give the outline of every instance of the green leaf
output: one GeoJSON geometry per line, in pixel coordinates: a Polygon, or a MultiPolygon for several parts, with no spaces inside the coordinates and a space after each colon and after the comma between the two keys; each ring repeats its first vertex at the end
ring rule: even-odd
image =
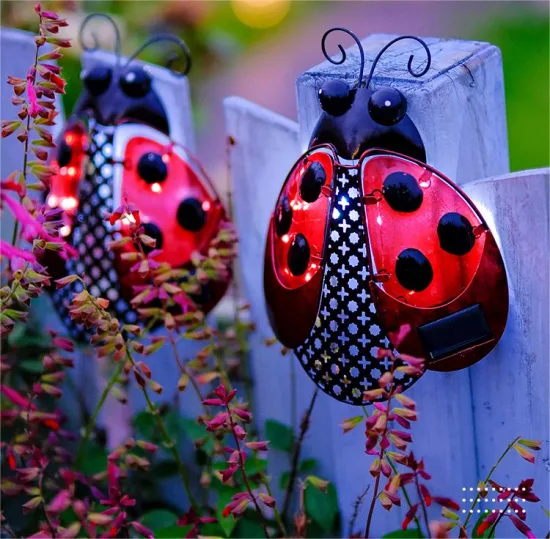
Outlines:
{"type": "Polygon", "coordinates": [[[151,440],[155,437],[156,425],[155,419],[152,414],[146,411],[142,411],[135,416],[134,421],[134,428],[139,432],[140,436],[147,440],[151,440]]]}
{"type": "Polygon", "coordinates": [[[187,418],[180,418],[180,423],[183,430],[186,435],[193,441],[197,441],[202,439],[206,437],[207,433],[204,426],[197,423],[195,419],[187,418]]]}
{"type": "Polygon", "coordinates": [[[489,513],[489,510],[485,510],[485,512],[480,515],[477,520],[473,526],[471,534],[472,539],[476,539],[485,538],[489,537],[489,533],[492,527],[491,525],[487,530],[486,530],[484,534],[478,534],[477,531],[478,528],[489,513]]]}
{"type": "Polygon", "coordinates": [[[266,437],[270,442],[270,446],[271,448],[291,453],[294,443],[294,433],[290,427],[274,419],[267,419],[265,425],[265,431],[266,437]]]}
{"type": "Polygon", "coordinates": [[[260,473],[265,473],[267,469],[267,460],[251,457],[245,462],[245,470],[248,476],[252,476],[260,473]]]}
{"type": "Polygon", "coordinates": [[[315,459],[311,458],[307,458],[307,459],[302,460],[299,465],[299,471],[305,473],[309,473],[313,471],[318,465],[318,461],[315,459]]]}
{"type": "Polygon", "coordinates": [[[43,366],[41,361],[37,360],[24,360],[19,363],[19,367],[23,370],[30,373],[38,374],[43,372],[43,366]]]}
{"type": "Polygon", "coordinates": [[[166,459],[155,463],[152,467],[151,473],[153,477],[157,479],[161,479],[170,477],[176,475],[178,472],[177,464],[175,460],[171,459],[166,459]]]}
{"type": "Polygon", "coordinates": [[[239,519],[237,528],[235,534],[236,537],[243,538],[248,539],[246,538],[254,539],[264,537],[264,532],[262,527],[259,522],[247,518],[247,512],[245,515],[239,519]]]}
{"type": "Polygon", "coordinates": [[[336,522],[336,518],[339,512],[337,494],[333,484],[328,484],[326,494],[315,488],[307,488],[305,492],[305,507],[307,515],[321,527],[324,531],[329,532],[333,531],[334,526],[336,522]]]}
{"type": "Polygon", "coordinates": [[[423,538],[423,536],[420,531],[420,530],[416,528],[404,530],[396,530],[384,535],[381,539],[393,539],[391,538],[398,539],[419,538],[423,538]]]}
{"type": "Polygon", "coordinates": [[[103,471],[107,468],[107,458],[108,454],[105,448],[101,447],[98,443],[92,440],[87,443],[78,467],[78,470],[85,475],[94,475],[103,471]]]}
{"type": "MultiPolygon", "coordinates": [[[[149,528],[153,531],[169,527],[175,526],[178,518],[176,514],[170,511],[163,509],[157,509],[145,513],[141,519],[141,523],[145,526],[149,528]]],[[[184,534],[178,536],[184,537],[184,534]]],[[[181,527],[180,530],[184,530],[181,527]]]]}
{"type": "Polygon", "coordinates": [[[169,526],[155,530],[154,531],[154,535],[156,539],[182,539],[186,537],[187,533],[191,530],[192,526],[190,525],[184,527],[180,527],[176,525],[171,525],[173,526],[169,526]]]}
{"type": "Polygon", "coordinates": [[[284,490],[287,488],[290,480],[290,472],[287,471],[282,473],[279,480],[279,484],[281,489],[284,490]]]}
{"type": "Polygon", "coordinates": [[[216,505],[216,517],[226,537],[229,537],[237,524],[237,520],[231,515],[224,517],[222,513],[224,508],[231,500],[233,495],[239,491],[234,488],[226,487],[219,490],[219,496],[216,505]]]}

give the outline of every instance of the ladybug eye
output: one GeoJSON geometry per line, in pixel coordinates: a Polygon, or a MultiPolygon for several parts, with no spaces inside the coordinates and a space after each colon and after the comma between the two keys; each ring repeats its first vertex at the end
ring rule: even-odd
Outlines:
{"type": "Polygon", "coordinates": [[[110,68],[103,66],[96,66],[82,74],[82,80],[88,92],[94,96],[98,96],[105,92],[110,85],[112,77],[112,72],[110,68]]]}
{"type": "Polygon", "coordinates": [[[164,162],[161,155],[153,152],[149,152],[142,155],[138,161],[137,168],[138,175],[148,184],[158,183],[163,182],[166,178],[168,173],[167,166],[164,162]]]}
{"type": "Polygon", "coordinates": [[[407,103],[405,97],[395,88],[385,87],[375,91],[369,99],[368,110],[373,120],[377,123],[384,126],[393,126],[403,119],[407,110],[407,103]]]}
{"type": "Polygon", "coordinates": [[[130,68],[121,77],[119,82],[122,89],[127,96],[134,98],[144,97],[149,91],[151,87],[151,79],[148,73],[142,68],[130,68]]]}
{"type": "Polygon", "coordinates": [[[349,86],[343,80],[330,80],[325,82],[319,91],[319,99],[322,109],[327,113],[334,116],[339,116],[345,113],[350,107],[353,99],[353,95],[349,86]]]}

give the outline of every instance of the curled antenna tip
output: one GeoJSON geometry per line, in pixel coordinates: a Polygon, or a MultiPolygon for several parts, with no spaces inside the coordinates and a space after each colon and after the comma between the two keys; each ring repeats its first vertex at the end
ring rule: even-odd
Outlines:
{"type": "Polygon", "coordinates": [[[328,53],[326,49],[326,39],[332,32],[339,31],[346,33],[353,38],[358,47],[360,55],[360,68],[358,80],[358,85],[360,84],[363,78],[365,62],[364,51],[361,42],[355,33],[346,28],[340,27],[335,27],[326,31],[323,35],[321,41],[321,46],[323,54],[328,61],[335,65],[341,65],[346,61],[347,57],[345,50],[341,44],[337,45],[341,55],[340,60],[333,59],[328,53]]]}
{"type": "Polygon", "coordinates": [[[179,55],[173,54],[169,55],[164,65],[172,71],[172,72],[183,76],[188,74],[191,68],[192,63],[191,56],[189,49],[183,40],[172,34],[162,34],[160,35],[154,36],[148,40],[142,45],[130,56],[126,65],[127,65],[148,47],[156,43],[163,42],[167,42],[174,43],[179,49],[179,55]],[[174,66],[177,59],[182,57],[185,59],[185,67],[180,71],[175,71],[174,66]]]}
{"type": "Polygon", "coordinates": [[[80,27],[78,37],[81,48],[85,51],[96,51],[99,47],[99,42],[96,34],[91,32],[91,36],[93,39],[93,45],[91,46],[86,45],[84,37],[86,27],[87,27],[92,19],[103,19],[109,22],[114,31],[115,39],[115,47],[114,51],[118,59],[120,57],[121,47],[121,42],[119,29],[114,19],[107,15],[102,13],[91,13],[83,21],[80,27]]]}
{"type": "Polygon", "coordinates": [[[391,41],[383,47],[376,57],[372,65],[367,80],[366,85],[367,89],[370,84],[375,69],[381,57],[387,49],[397,42],[402,40],[409,39],[416,41],[421,44],[425,51],[427,59],[426,64],[420,71],[416,71],[411,67],[414,59],[414,54],[410,55],[408,60],[407,67],[409,73],[416,78],[423,76],[427,73],[431,65],[431,54],[428,46],[423,40],[415,36],[411,36],[407,35],[396,38],[391,41]]]}

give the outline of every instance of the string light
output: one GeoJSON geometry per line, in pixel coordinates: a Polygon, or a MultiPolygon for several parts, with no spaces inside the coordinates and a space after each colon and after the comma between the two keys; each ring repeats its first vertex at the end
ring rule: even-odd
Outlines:
{"type": "Polygon", "coordinates": [[[162,188],[160,184],[158,182],[151,184],[151,191],[158,193],[162,192],[162,188]]]}
{"type": "Polygon", "coordinates": [[[211,206],[211,205],[210,201],[206,200],[202,203],[202,207],[203,211],[208,212],[210,210],[211,206]]]}

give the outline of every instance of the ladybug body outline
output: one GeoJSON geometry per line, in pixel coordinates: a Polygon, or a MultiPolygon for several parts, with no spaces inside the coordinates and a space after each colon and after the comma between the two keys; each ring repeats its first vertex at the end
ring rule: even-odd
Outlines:
{"type": "MultiPolygon", "coordinates": [[[[380,55],[397,40],[412,37],[405,36],[387,44],[375,59],[366,85],[362,79],[362,66],[356,87],[347,89],[333,79],[326,81],[319,93],[323,111],[313,131],[309,148],[291,170],[282,188],[269,227],[264,268],[264,288],[269,319],[275,334],[284,345],[292,348],[308,374],[323,390],[338,400],[357,405],[364,404],[361,392],[372,387],[382,372],[374,361],[381,348],[390,348],[396,353],[425,358],[425,369],[448,371],[469,366],[484,357],[498,342],[506,324],[508,309],[508,293],[505,268],[497,244],[480,212],[457,185],[426,163],[426,152],[418,131],[406,113],[406,100],[400,92],[391,88],[369,89],[370,79],[380,55]],[[281,242],[293,243],[293,230],[277,239],[282,203],[292,190],[292,183],[304,181],[300,164],[319,151],[327,152],[332,158],[332,178],[323,187],[322,196],[326,197],[326,220],[319,266],[309,280],[298,274],[289,279],[283,275],[291,268],[284,265],[281,242]],[[397,221],[415,215],[425,199],[425,204],[434,209],[438,198],[427,194],[433,180],[449,209],[440,220],[438,259],[451,264],[459,277],[456,295],[445,299],[449,292],[440,267],[435,263],[435,271],[418,249],[403,250],[400,268],[375,268],[376,250],[383,243],[381,233],[372,241],[373,222],[367,222],[368,210],[393,203],[397,221]],[[370,190],[370,179],[380,179],[375,164],[385,161],[399,181],[370,190]],[[358,324],[357,295],[365,281],[368,286],[369,323],[358,324]],[[361,215],[361,224],[336,221],[349,202],[353,202],[351,211],[361,215]],[[444,331],[451,334],[454,328],[462,328],[461,343],[449,343],[437,336],[444,331]],[[473,224],[466,234],[455,223],[470,222],[461,214],[450,210],[464,208],[473,224]],[[355,225],[347,242],[342,243],[340,226],[355,225]],[[358,249],[357,235],[361,235],[363,258],[353,249],[349,255],[349,238],[358,249]],[[396,295],[403,283],[414,288],[407,297],[396,295]],[[395,340],[403,325],[412,326],[402,342],[395,340]],[[451,245],[449,241],[462,240],[473,235],[473,245],[451,245]],[[418,171],[412,190],[402,179],[410,179],[408,171],[418,171]],[[496,282],[487,297],[485,279],[493,277],[496,282]],[[362,282],[350,264],[356,268],[364,263],[362,282]],[[463,253],[467,262],[460,261],[452,252],[463,253]],[[358,343],[358,335],[369,327],[372,335],[362,335],[358,343]],[[342,285],[340,300],[332,290],[342,285]],[[359,194],[361,204],[348,200],[359,194]],[[369,376],[359,381],[373,362],[369,376]],[[350,190],[346,184],[360,178],[350,190]],[[354,312],[337,312],[343,306],[354,312]],[[339,277],[332,266],[338,267],[339,277]]],[[[420,39],[428,55],[427,65],[421,73],[413,72],[409,61],[409,70],[414,77],[426,73],[430,63],[429,49],[420,39]]],[[[403,376],[396,382],[406,388],[418,378],[403,376]]],[[[346,29],[339,29],[353,36],[363,53],[358,39],[346,29]]],[[[298,201],[291,197],[290,207],[298,201]]]]}
{"type": "MultiPolygon", "coordinates": [[[[93,295],[105,297],[110,300],[110,308],[123,323],[136,324],[138,315],[130,302],[146,281],[130,270],[133,264],[121,259],[122,252],[113,253],[107,250],[106,241],[129,234],[128,228],[122,221],[111,225],[105,218],[126,201],[139,207],[143,231],[157,241],[154,257],[158,263],[168,262],[173,267],[194,271],[192,256],[194,252],[206,256],[211,242],[228,220],[225,210],[209,179],[197,160],[187,148],[175,141],[172,132],[182,134],[179,124],[174,126],[161,94],[162,84],[186,75],[191,67],[190,54],[185,44],[177,37],[163,34],[150,39],[126,60],[121,57],[118,30],[113,20],[102,14],[91,14],[82,24],[80,37],[85,51],[96,51],[97,45],[86,47],[82,38],[84,27],[91,18],[99,16],[111,21],[117,36],[114,58],[91,57],[82,74],[83,90],[60,140],[63,147],[56,157],[67,161],[53,180],[45,202],[52,207],[59,206],[66,210],[65,221],[61,234],[78,249],[78,257],[65,263],[47,260],[55,279],[69,273],[84,274],[88,288],[93,295]],[[171,59],[165,69],[143,63],[135,58],[143,49],[159,41],[167,41],[176,45],[186,62],[182,71],[174,71],[171,59]],[[163,199],[170,203],[171,211],[163,211],[163,199]],[[139,206],[148,206],[144,212],[139,206]]],[[[231,267],[225,275],[202,286],[201,291],[188,297],[202,312],[209,312],[224,294],[231,278],[231,267]]],[[[68,314],[67,306],[79,283],[51,292],[54,304],[73,337],[79,339],[85,337],[85,331],[73,324],[68,314]]],[[[132,245],[126,244],[123,252],[135,250],[132,245]]]]}

